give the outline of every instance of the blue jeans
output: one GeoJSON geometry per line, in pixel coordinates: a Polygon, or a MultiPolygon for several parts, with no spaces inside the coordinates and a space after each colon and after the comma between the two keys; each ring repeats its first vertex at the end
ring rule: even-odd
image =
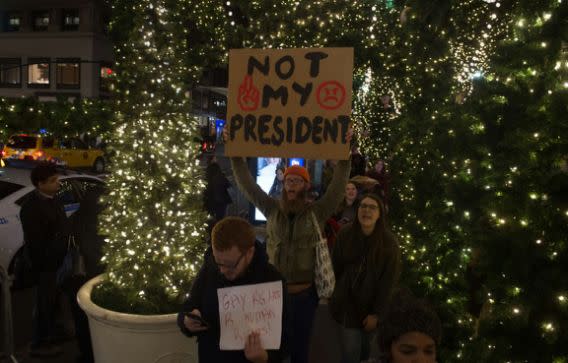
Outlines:
{"type": "Polygon", "coordinates": [[[309,351],[311,334],[318,302],[319,301],[315,287],[313,286],[306,290],[296,294],[288,294],[289,301],[291,322],[290,343],[290,363],[307,363],[309,358],[309,351]]]}
{"type": "Polygon", "coordinates": [[[372,333],[368,333],[363,330],[359,329],[341,327],[342,358],[341,363],[360,363],[361,361],[368,360],[370,355],[370,344],[372,336],[372,333]]]}

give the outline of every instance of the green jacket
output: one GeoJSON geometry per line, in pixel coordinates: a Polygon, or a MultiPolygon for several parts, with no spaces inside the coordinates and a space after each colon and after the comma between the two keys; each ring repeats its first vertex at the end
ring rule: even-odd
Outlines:
{"type": "Polygon", "coordinates": [[[378,315],[380,323],[388,307],[393,290],[399,279],[401,262],[400,249],[394,237],[387,240],[381,250],[377,261],[370,259],[370,248],[372,244],[377,242],[359,232],[354,231],[353,225],[349,224],[340,230],[335,243],[332,255],[332,259],[336,280],[335,290],[330,300],[330,311],[333,318],[344,327],[361,329],[364,318],[368,315],[374,314],[378,315]]]}
{"type": "Polygon", "coordinates": [[[305,283],[314,281],[315,245],[318,237],[310,216],[311,211],[315,214],[322,231],[325,221],[333,214],[344,195],[344,189],[350,174],[350,160],[338,161],[333,178],[325,194],[317,201],[311,204],[307,204],[305,209],[294,215],[289,216],[281,209],[280,200],[269,197],[254,181],[243,158],[231,158],[232,167],[237,185],[246,198],[258,208],[267,218],[266,230],[267,234],[267,252],[271,263],[276,266],[286,279],[288,283],[305,283]]]}

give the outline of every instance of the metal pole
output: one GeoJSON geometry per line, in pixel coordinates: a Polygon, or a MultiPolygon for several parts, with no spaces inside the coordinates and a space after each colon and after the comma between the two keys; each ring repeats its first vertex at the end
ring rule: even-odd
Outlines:
{"type": "Polygon", "coordinates": [[[11,295],[10,287],[11,283],[10,278],[8,274],[2,266],[0,266],[0,283],[2,288],[1,292],[3,312],[2,313],[4,317],[4,350],[8,358],[10,358],[13,363],[19,363],[15,357],[14,347],[13,324],[12,318],[11,295]]]}

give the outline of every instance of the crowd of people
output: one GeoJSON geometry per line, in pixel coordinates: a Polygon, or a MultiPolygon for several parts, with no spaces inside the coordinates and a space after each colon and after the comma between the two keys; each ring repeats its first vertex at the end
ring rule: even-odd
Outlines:
{"type": "MultiPolygon", "coordinates": [[[[212,216],[209,249],[177,321],[183,334],[197,337],[199,362],[284,362],[299,363],[308,362],[312,329],[319,304],[328,304],[330,315],[337,324],[342,350],[341,362],[371,362],[376,358],[382,363],[435,362],[436,348],[440,343],[441,325],[433,309],[397,285],[401,271],[401,254],[398,243],[387,223],[387,178],[382,161],[366,174],[353,174],[351,160],[340,160],[331,167],[333,171],[323,195],[315,200],[310,192],[312,180],[307,168],[296,165],[276,169],[274,184],[268,194],[255,183],[244,158],[230,158],[236,185],[248,200],[266,216],[266,241],[262,243],[257,240],[254,229],[247,220],[233,216],[226,217],[226,205],[232,202],[227,190],[231,186],[215,160],[211,159],[206,174],[209,183],[204,195],[204,206],[212,216]],[[219,288],[254,284],[280,281],[283,287],[281,340],[279,349],[265,349],[258,331],[247,336],[244,350],[221,350],[219,343],[221,331],[217,292],[219,288]],[[316,271],[318,228],[324,231],[333,221],[333,243],[329,244],[330,260],[335,280],[334,292],[328,296],[318,296],[316,271]],[[380,357],[371,357],[373,343],[380,353],[380,357]]],[[[35,270],[36,299],[33,320],[33,339],[30,352],[35,356],[53,356],[61,353],[56,316],[60,296],[67,296],[73,314],[82,362],[93,362],[87,319],[74,298],[79,287],[89,278],[101,272],[99,264],[101,240],[80,244],[82,254],[87,258],[87,273],[81,279],[68,280],[63,285],[58,278],[71,235],[80,241],[98,237],[96,231],[96,216],[101,207],[97,203],[100,190],[85,196],[83,203],[72,221],[67,218],[61,204],[55,196],[59,188],[58,172],[53,165],[39,165],[32,171],[31,178],[36,190],[22,206],[21,218],[28,255],[35,270]]]]}
{"type": "Polygon", "coordinates": [[[436,347],[440,344],[441,324],[433,308],[398,285],[401,268],[401,254],[398,243],[387,223],[388,178],[382,161],[377,162],[369,172],[357,165],[360,170],[353,174],[352,161],[344,160],[329,164],[324,172],[327,176],[325,191],[319,198],[312,198],[310,174],[306,168],[296,165],[277,170],[270,193],[262,190],[251,174],[244,158],[232,157],[230,161],[236,185],[248,200],[266,216],[266,242],[259,243],[249,222],[239,217],[227,217],[218,221],[212,229],[211,244],[188,299],[178,317],[178,323],[183,334],[198,337],[199,362],[282,362],[301,363],[308,362],[311,336],[318,304],[328,304],[330,315],[338,326],[342,353],[341,362],[368,362],[395,363],[418,362],[433,363],[436,359],[436,347]],[[252,331],[246,339],[244,350],[222,350],[219,344],[221,331],[216,290],[223,287],[247,285],[281,280],[284,287],[282,331],[280,349],[263,349],[261,336],[252,331]],[[335,287],[331,296],[318,296],[316,269],[318,234],[313,222],[313,217],[322,231],[331,225],[334,241],[329,247],[335,279],[335,287]],[[373,343],[380,353],[380,357],[371,357],[373,343]]]}

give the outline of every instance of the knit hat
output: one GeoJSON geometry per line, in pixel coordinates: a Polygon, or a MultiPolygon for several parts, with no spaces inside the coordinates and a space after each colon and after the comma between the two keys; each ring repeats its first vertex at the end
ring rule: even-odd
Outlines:
{"type": "Polygon", "coordinates": [[[423,300],[416,299],[409,291],[401,290],[396,295],[391,302],[389,311],[384,320],[379,325],[379,331],[378,338],[380,351],[384,354],[390,355],[391,347],[392,343],[406,333],[415,332],[419,332],[431,337],[438,346],[441,341],[442,329],[440,320],[435,311],[423,300]]]}
{"type": "Polygon", "coordinates": [[[310,176],[306,168],[303,167],[298,165],[293,165],[285,169],[284,177],[286,178],[286,176],[290,174],[299,176],[302,177],[308,184],[310,181],[310,176]]]}

